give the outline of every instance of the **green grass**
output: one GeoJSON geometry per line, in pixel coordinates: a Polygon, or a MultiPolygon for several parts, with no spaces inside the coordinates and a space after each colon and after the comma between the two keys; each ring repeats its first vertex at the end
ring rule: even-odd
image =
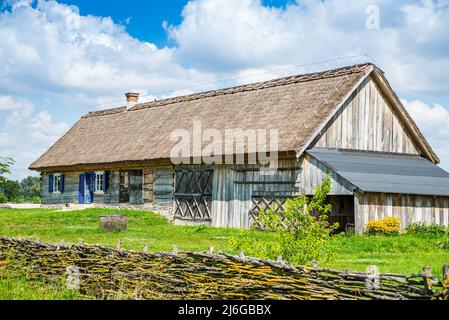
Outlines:
{"type": "Polygon", "coordinates": [[[377,265],[382,273],[395,273],[408,274],[419,273],[425,265],[432,267],[433,273],[441,276],[443,264],[449,264],[449,250],[439,249],[437,243],[443,236],[421,235],[402,235],[393,237],[379,236],[350,236],[333,239],[339,249],[338,249],[335,260],[331,262],[330,267],[337,269],[345,269],[365,271],[368,265],[377,265]]]}
{"type": "MultiPolygon", "coordinates": [[[[99,228],[99,216],[112,213],[117,211],[104,209],[89,209],[82,211],[62,211],[45,209],[13,210],[0,210],[0,236],[23,237],[50,243],[58,243],[63,240],[67,243],[77,243],[81,240],[88,244],[99,244],[114,247],[119,239],[123,241],[123,249],[142,250],[144,245],[148,245],[150,251],[171,251],[174,245],[178,245],[180,250],[191,251],[207,251],[212,245],[216,250],[221,249],[226,252],[235,253],[228,242],[230,238],[245,235],[261,241],[273,241],[270,233],[229,229],[219,229],[200,227],[184,227],[171,225],[165,218],[149,212],[129,211],[123,211],[129,216],[128,231],[121,233],[116,232],[110,233],[104,231],[99,228]]],[[[336,237],[332,240],[336,245],[336,258],[328,267],[339,269],[347,269],[365,271],[368,265],[378,265],[381,272],[389,272],[409,274],[419,272],[423,266],[431,266],[435,274],[441,274],[442,264],[449,264],[449,250],[441,250],[436,243],[442,236],[408,235],[391,237],[377,236],[354,236],[336,237]]]]}
{"type": "Polygon", "coordinates": [[[23,276],[4,276],[0,278],[0,300],[75,300],[80,299],[79,295],[73,291],[66,290],[60,287],[37,281],[32,281],[28,280],[23,276]]]}
{"type": "Polygon", "coordinates": [[[128,232],[105,232],[99,226],[99,216],[116,212],[118,210],[102,209],[89,209],[81,211],[69,211],[61,212],[57,210],[42,209],[16,210],[0,210],[0,236],[17,237],[26,237],[30,239],[56,244],[63,240],[67,243],[77,243],[82,240],[87,244],[100,244],[115,247],[118,240],[123,240],[123,249],[138,250],[143,250],[144,245],[148,245],[150,251],[172,251],[174,245],[179,246],[180,250],[189,251],[206,251],[212,246],[216,249],[231,250],[228,243],[231,237],[247,234],[252,238],[266,240],[270,238],[270,234],[261,232],[230,229],[222,229],[199,227],[174,226],[161,216],[148,212],[122,210],[128,217],[128,232]]]}

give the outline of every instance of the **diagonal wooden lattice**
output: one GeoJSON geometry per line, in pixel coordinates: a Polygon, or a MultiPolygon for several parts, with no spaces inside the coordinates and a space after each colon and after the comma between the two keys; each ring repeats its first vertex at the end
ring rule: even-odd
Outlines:
{"type": "Polygon", "coordinates": [[[284,207],[287,197],[271,197],[253,196],[252,201],[253,205],[249,213],[250,221],[250,225],[256,224],[255,227],[261,229],[265,228],[262,222],[258,221],[257,218],[261,212],[271,209],[275,213],[280,215],[283,220],[284,207]]]}
{"type": "Polygon", "coordinates": [[[175,200],[175,218],[187,220],[198,220],[207,221],[211,220],[212,188],[212,181],[213,169],[209,167],[192,167],[187,169],[179,168],[175,169],[176,177],[174,198],[175,200]]]}

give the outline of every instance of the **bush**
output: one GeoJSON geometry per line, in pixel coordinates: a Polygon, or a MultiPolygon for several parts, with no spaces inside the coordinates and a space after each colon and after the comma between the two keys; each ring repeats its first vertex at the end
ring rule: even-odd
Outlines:
{"type": "Polygon", "coordinates": [[[422,223],[413,223],[408,226],[406,230],[407,234],[424,234],[437,235],[441,235],[445,234],[447,230],[445,226],[436,224],[427,224],[420,222],[422,223]]]}
{"type": "Polygon", "coordinates": [[[382,220],[373,220],[368,222],[367,227],[367,231],[368,235],[398,235],[400,231],[400,219],[396,217],[389,217],[382,220]]]}
{"type": "Polygon", "coordinates": [[[308,197],[304,195],[299,197],[286,200],[283,217],[277,213],[276,207],[260,213],[257,219],[266,229],[274,233],[274,240],[267,243],[244,237],[237,239],[233,239],[229,242],[233,248],[239,250],[243,250],[247,255],[260,256],[266,258],[275,259],[279,256],[292,263],[299,264],[305,264],[314,260],[320,260],[322,263],[331,260],[336,250],[331,247],[329,240],[333,231],[338,228],[338,224],[330,225],[328,221],[328,215],[331,210],[331,205],[326,203],[326,198],[331,188],[331,181],[328,176],[323,182],[315,188],[314,197],[308,197]]]}

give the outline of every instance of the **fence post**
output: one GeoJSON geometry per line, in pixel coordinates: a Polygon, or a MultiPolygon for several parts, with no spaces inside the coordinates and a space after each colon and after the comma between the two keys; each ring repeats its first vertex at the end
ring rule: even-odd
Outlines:
{"type": "Polygon", "coordinates": [[[449,297],[449,264],[443,266],[443,278],[442,282],[443,288],[443,294],[445,299],[448,299],[449,297]]]}
{"type": "Polygon", "coordinates": [[[173,255],[177,255],[179,252],[179,247],[177,245],[173,245],[173,255]]]}
{"type": "Polygon", "coordinates": [[[373,265],[369,266],[367,271],[368,275],[365,282],[366,287],[370,290],[376,290],[380,288],[379,270],[377,266],[373,265]]]}
{"type": "Polygon", "coordinates": [[[147,244],[146,246],[145,244],[143,251],[145,254],[148,254],[148,249],[149,249],[147,244]]]}
{"type": "Polygon", "coordinates": [[[431,267],[427,266],[426,265],[423,269],[422,275],[423,277],[426,294],[428,294],[432,293],[432,282],[431,267]]]}
{"type": "Polygon", "coordinates": [[[214,253],[215,251],[213,246],[212,245],[209,249],[209,254],[214,255],[214,253]]]}
{"type": "Polygon", "coordinates": [[[62,246],[63,247],[64,247],[64,243],[65,245],[64,240],[61,240],[58,245],[57,248],[57,250],[60,250],[62,246]]]}

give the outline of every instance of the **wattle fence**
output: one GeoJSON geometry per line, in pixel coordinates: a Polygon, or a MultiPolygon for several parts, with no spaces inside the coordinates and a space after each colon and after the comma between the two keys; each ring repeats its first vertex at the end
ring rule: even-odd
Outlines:
{"type": "Polygon", "coordinates": [[[118,298],[139,299],[298,299],[330,299],[343,300],[402,299],[449,300],[449,266],[443,267],[443,274],[440,279],[430,274],[430,268],[424,268],[422,273],[408,276],[396,274],[377,274],[375,266],[368,273],[322,269],[317,266],[310,268],[292,266],[282,261],[271,261],[246,257],[242,254],[233,256],[218,252],[200,253],[180,252],[176,249],[171,253],[153,253],[129,251],[98,246],[78,245],[54,245],[19,239],[0,238],[0,278],[5,269],[25,272],[29,277],[45,281],[63,283],[73,290],[79,290],[80,294],[99,299],[114,299],[118,298]]]}

